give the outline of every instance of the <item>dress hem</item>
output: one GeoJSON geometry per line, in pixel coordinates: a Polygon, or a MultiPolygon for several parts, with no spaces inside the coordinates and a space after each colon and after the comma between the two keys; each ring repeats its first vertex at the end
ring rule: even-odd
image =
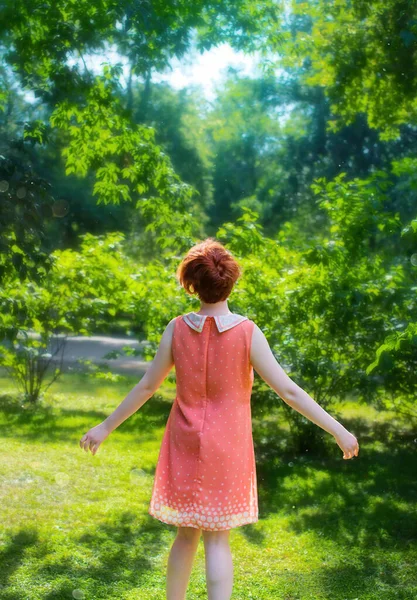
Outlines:
{"type": "Polygon", "coordinates": [[[206,528],[200,525],[195,522],[187,522],[185,525],[184,523],[168,521],[153,513],[149,507],[148,509],[148,514],[149,514],[156,519],[165,524],[170,525],[177,527],[191,527],[196,529],[200,529],[204,531],[222,531],[229,530],[244,526],[244,525],[253,524],[259,521],[259,515],[248,519],[246,522],[242,522],[231,526],[221,528],[209,527],[211,528],[206,528]]]}

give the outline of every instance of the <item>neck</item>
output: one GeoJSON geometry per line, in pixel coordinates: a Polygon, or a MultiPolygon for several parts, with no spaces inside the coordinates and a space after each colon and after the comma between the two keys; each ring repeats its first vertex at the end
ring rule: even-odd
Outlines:
{"type": "Polygon", "coordinates": [[[197,314],[203,314],[209,316],[219,316],[223,315],[232,314],[228,306],[227,300],[226,300],[215,303],[206,303],[202,301],[200,303],[200,309],[197,314]]]}

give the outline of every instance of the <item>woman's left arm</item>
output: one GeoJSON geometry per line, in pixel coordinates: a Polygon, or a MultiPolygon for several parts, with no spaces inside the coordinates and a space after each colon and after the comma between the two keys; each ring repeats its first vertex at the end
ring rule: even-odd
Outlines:
{"type": "Polygon", "coordinates": [[[156,391],[160,386],[172,368],[174,363],[172,352],[172,341],[175,319],[172,319],[168,324],[162,335],[161,341],[155,356],[148,370],[139,382],[128,394],[112,414],[107,417],[102,423],[93,428],[82,437],[80,441],[80,447],[87,451],[90,449],[94,455],[101,443],[123,422],[140,408],[156,391]]]}

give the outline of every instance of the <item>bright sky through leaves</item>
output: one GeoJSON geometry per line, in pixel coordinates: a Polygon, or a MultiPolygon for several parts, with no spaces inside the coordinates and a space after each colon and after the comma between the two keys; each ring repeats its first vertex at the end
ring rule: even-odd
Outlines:
{"type": "MultiPolygon", "coordinates": [[[[193,86],[200,86],[205,98],[211,102],[216,96],[215,89],[227,75],[227,68],[231,67],[239,70],[241,75],[255,77],[261,73],[257,70],[258,57],[235,51],[229,44],[223,44],[201,54],[193,50],[181,59],[173,58],[171,62],[172,70],[167,70],[162,73],[153,73],[152,79],[155,83],[165,81],[175,89],[193,86]]],[[[98,55],[84,55],[84,60],[88,69],[97,74],[102,72],[101,62],[109,62],[115,64],[119,61],[123,66],[123,76],[121,82],[124,88],[127,81],[129,69],[126,58],[121,56],[114,49],[110,48],[105,52],[98,55]]],[[[67,61],[69,65],[77,64],[82,71],[84,65],[78,56],[67,61]]],[[[33,102],[35,98],[32,92],[27,92],[24,97],[28,101],[33,102]]]]}

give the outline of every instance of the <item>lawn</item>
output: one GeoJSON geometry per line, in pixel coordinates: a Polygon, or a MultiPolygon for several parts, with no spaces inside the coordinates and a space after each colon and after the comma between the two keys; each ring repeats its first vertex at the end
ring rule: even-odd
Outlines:
{"type": "MultiPolygon", "coordinates": [[[[0,408],[1,466],[0,599],[5,600],[130,600],[165,599],[165,567],[176,528],[156,520],[147,513],[160,444],[174,392],[173,383],[166,383],[138,412],[119,427],[94,456],[81,450],[77,444],[82,434],[109,414],[137,381],[108,384],[69,372],[51,387],[45,401],[36,410],[19,408],[11,394],[11,381],[1,378],[2,392],[0,408]]],[[[259,522],[232,530],[230,538],[234,557],[234,600],[395,600],[417,599],[416,550],[416,500],[417,482],[415,464],[416,439],[390,415],[348,403],[340,407],[345,417],[343,423],[358,435],[360,456],[347,462],[336,444],[331,458],[286,455],[281,446],[289,430],[277,424],[277,458],[258,462],[259,517],[259,522]]],[[[203,543],[201,539],[187,596],[189,600],[206,598],[203,543]]],[[[261,447],[257,424],[254,420],[254,437],[257,451],[261,447]]]]}

